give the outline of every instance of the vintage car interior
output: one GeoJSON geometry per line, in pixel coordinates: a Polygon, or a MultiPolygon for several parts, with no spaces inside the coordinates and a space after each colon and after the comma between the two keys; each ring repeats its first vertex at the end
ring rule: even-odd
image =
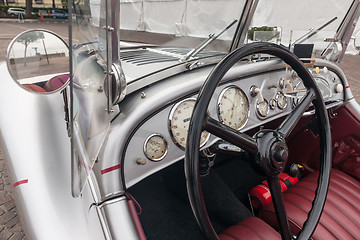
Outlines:
{"type": "MultiPolygon", "coordinates": [[[[289,47],[281,44],[279,27],[252,27],[247,33],[247,44],[237,49],[245,39],[227,41],[219,37],[225,33],[240,31],[242,20],[227,21],[218,35],[212,34],[203,41],[195,37],[177,38],[166,34],[160,35],[145,31],[146,25],[137,25],[137,30],[120,29],[120,74],[126,77],[126,97],[119,101],[114,96],[120,95],[112,89],[113,102],[118,103],[111,118],[109,134],[105,139],[104,149],[100,151],[99,159],[113,159],[109,162],[101,161],[94,164],[94,172],[105,176],[97,179],[103,200],[116,198],[115,189],[119,190],[131,201],[132,216],[138,236],[142,239],[292,239],[309,239],[313,233],[313,239],[351,239],[359,237],[360,230],[359,219],[360,180],[358,159],[360,138],[359,125],[359,107],[352,95],[344,73],[333,61],[338,55],[325,55],[313,45],[298,41],[289,47]],[[108,166],[118,166],[120,183],[115,183],[107,172],[115,169],[108,166]],[[270,34],[270,40],[258,34],[264,30],[270,34]]],[[[75,96],[81,100],[84,96],[79,91],[88,68],[80,66],[98,65],[99,61],[84,56],[98,54],[85,45],[75,49],[75,55],[79,56],[77,74],[74,80],[75,96]]],[[[81,136],[93,135],[91,127],[79,130],[81,136]]],[[[96,143],[88,141],[88,148],[96,143]]],[[[90,158],[97,155],[90,150],[90,158]]],[[[324,27],[332,23],[335,18],[326,23],[324,27]]]]}
{"type": "MultiPolygon", "coordinates": [[[[14,57],[8,59],[8,69],[19,86],[28,90],[46,94],[61,91],[61,112],[68,136],[54,143],[64,142],[71,147],[71,199],[57,203],[54,196],[49,205],[51,209],[62,210],[56,206],[79,199],[84,211],[84,228],[93,239],[190,240],[289,239],[360,239],[360,107],[352,94],[346,75],[338,64],[343,58],[350,41],[359,42],[360,36],[352,37],[360,12],[360,0],[347,0],[340,4],[335,1],[317,1],[306,16],[308,6],[302,6],[296,1],[284,1],[282,8],[265,1],[251,0],[241,1],[117,1],[104,1],[74,1],[71,15],[73,23],[70,27],[70,52],[55,50],[46,54],[38,52],[32,58],[22,55],[28,46],[19,36],[9,48],[14,57]],[[33,64],[40,63],[52,70],[44,60],[45,55],[63,63],[70,60],[70,73],[64,71],[60,64],[57,72],[44,72],[42,78],[33,75],[33,64]],[[294,13],[301,13],[302,22],[296,17],[294,13]],[[329,12],[337,7],[335,16],[329,12]],[[69,75],[72,83],[66,86],[69,75]]],[[[47,31],[26,31],[23,36],[37,35],[35,42],[51,42],[57,35],[47,31]]],[[[19,188],[24,197],[30,190],[19,188]]],[[[40,140],[44,142],[51,138],[44,134],[40,140]]],[[[51,191],[61,182],[54,180],[51,191]]],[[[58,162],[51,164],[65,171],[58,162]]],[[[46,169],[45,177],[52,174],[46,169]]],[[[45,108],[52,104],[41,104],[45,108]]]]}
{"type": "MultiPolygon", "coordinates": [[[[205,128],[208,132],[198,132],[198,137],[189,144],[197,145],[193,142],[199,139],[201,151],[197,156],[199,160],[199,178],[206,207],[215,231],[219,233],[244,219],[248,219],[243,227],[251,226],[249,231],[262,232],[253,216],[260,217],[275,228],[279,229],[272,203],[262,206],[255,202],[260,200],[256,194],[251,195],[251,189],[261,186],[265,192],[259,191],[265,195],[270,193],[269,186],[263,182],[268,178],[257,157],[245,150],[246,143],[232,139],[229,130],[224,125],[242,132],[251,137],[270,130],[276,130],[288,115],[304,103],[305,87],[298,73],[281,61],[270,59],[267,55],[256,59],[245,58],[238,62],[213,89],[213,93],[208,98],[207,115],[214,125],[203,127],[200,123],[195,128],[205,128]]],[[[147,239],[200,239],[202,235],[193,216],[187,196],[184,166],[185,149],[187,145],[187,130],[192,110],[204,77],[210,73],[211,67],[194,70],[185,76],[177,76],[167,81],[157,83],[140,90],[121,103],[122,114],[134,114],[130,121],[137,122],[124,145],[125,150],[120,157],[124,175],[123,182],[127,190],[138,203],[140,220],[147,239]],[[125,106],[139,106],[134,109],[129,109],[125,106]],[[167,91],[166,95],[162,94],[163,88],[167,91]],[[152,114],[142,116],[145,111],[152,114]]],[[[306,73],[310,72],[323,96],[331,128],[332,147],[333,165],[328,202],[325,206],[325,211],[313,239],[335,239],[356,238],[360,230],[358,225],[359,177],[357,170],[359,135],[356,126],[360,123],[356,111],[352,106],[356,101],[348,99],[348,86],[343,72],[335,65],[317,58],[314,63],[308,65],[306,73]]],[[[285,186],[284,201],[288,216],[291,231],[296,234],[304,223],[311,206],[317,184],[318,171],[322,164],[320,157],[324,155],[320,147],[325,145],[321,131],[328,127],[326,121],[314,113],[314,108],[305,106],[301,118],[286,139],[288,153],[286,165],[282,166],[285,174],[280,177],[281,184],[285,185],[295,177],[299,182],[285,186]]],[[[127,66],[137,61],[135,59],[122,61],[125,73],[127,66]]],[[[230,228],[223,234],[233,236],[238,231],[230,228]]],[[[126,50],[126,55],[134,54],[135,51],[126,50]]],[[[121,117],[114,120],[114,124],[122,120],[121,117]]],[[[220,239],[238,239],[224,236],[220,239]]],[[[267,234],[263,239],[270,239],[267,234]]]]}

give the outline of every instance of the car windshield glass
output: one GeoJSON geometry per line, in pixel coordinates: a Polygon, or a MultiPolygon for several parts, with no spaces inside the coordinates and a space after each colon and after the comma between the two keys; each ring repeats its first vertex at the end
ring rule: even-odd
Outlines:
{"type": "MultiPolygon", "coordinates": [[[[121,48],[132,46],[135,44],[151,44],[159,46],[193,48],[197,46],[212,34],[217,35],[234,21],[240,18],[245,1],[231,0],[226,1],[210,0],[202,0],[198,1],[190,0],[166,1],[154,1],[146,0],[142,1],[135,0],[131,1],[121,1],[120,10],[120,36],[122,41],[121,48]]],[[[208,49],[228,52],[232,38],[236,29],[236,23],[234,25],[219,36],[218,40],[208,45],[208,49]]]]}
{"type": "Polygon", "coordinates": [[[353,1],[351,0],[338,1],[334,0],[324,1],[312,1],[310,6],[294,0],[285,1],[281,1],[281,4],[271,4],[271,0],[259,1],[257,9],[254,15],[248,37],[246,42],[259,41],[270,41],[280,43],[285,46],[297,44],[314,44],[314,53],[318,55],[330,44],[323,40],[333,38],[344,18],[353,1]]]}

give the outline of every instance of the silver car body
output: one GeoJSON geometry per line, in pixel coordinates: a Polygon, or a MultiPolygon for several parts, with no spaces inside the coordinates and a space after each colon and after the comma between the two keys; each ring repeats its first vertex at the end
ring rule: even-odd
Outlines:
{"type": "MultiPolygon", "coordinates": [[[[200,60],[195,58],[182,62],[180,57],[171,67],[165,63],[152,63],[136,66],[130,62],[121,59],[121,69],[126,78],[127,85],[125,98],[112,107],[112,112],[105,106],[99,114],[108,114],[104,123],[99,123],[101,136],[93,142],[73,132],[73,144],[77,144],[78,150],[76,154],[88,159],[90,168],[83,171],[75,156],[71,162],[72,150],[65,119],[63,96],[59,93],[43,95],[26,91],[13,81],[5,62],[0,63],[0,74],[2,78],[0,92],[0,135],[13,183],[19,183],[14,189],[16,203],[25,229],[27,239],[124,239],[128,240],[140,239],[133,213],[128,201],[129,197],[125,194],[126,190],[147,177],[183,159],[184,151],[173,142],[167,126],[170,111],[178,101],[187,98],[195,98],[204,81],[214,66],[225,54],[207,52],[200,60]],[[163,161],[157,162],[148,160],[143,149],[144,142],[152,134],[159,134],[165,138],[168,145],[167,154],[163,161]],[[145,160],[146,165],[140,165],[138,159],[145,160]],[[194,72],[189,66],[194,67],[194,72]]],[[[284,69],[284,64],[276,60],[272,60],[251,64],[241,64],[226,75],[225,86],[240,85],[236,80],[228,84],[226,80],[241,77],[245,79],[241,86],[247,89],[255,84],[264,89],[288,73],[284,69]],[[252,76],[266,71],[265,80],[252,76]]],[[[331,73],[319,73],[326,80],[330,75],[334,79],[324,91],[335,88],[339,83],[345,90],[328,94],[328,108],[339,106],[347,102],[354,112],[360,114],[360,109],[353,97],[344,73],[331,61],[337,60],[329,54],[330,61],[318,58],[315,64],[321,68],[331,69],[331,73]]],[[[284,111],[274,110],[267,118],[260,121],[255,112],[251,112],[244,131],[253,128],[289,113],[292,109],[288,107],[284,111]]],[[[141,47],[157,55],[167,56],[171,55],[165,47],[154,47],[147,45],[141,47]]],[[[109,3],[107,13],[112,18],[110,4],[118,4],[119,1],[93,1],[92,9],[97,8],[104,10],[105,2],[109,3]]],[[[93,62],[79,63],[72,73],[76,76],[81,76],[93,62]]],[[[120,45],[120,56],[135,49],[138,45],[124,41],[120,45]]],[[[344,26],[353,27],[350,32],[346,32],[347,42],[340,42],[343,46],[348,44],[357,19],[352,19],[352,23],[344,26]]],[[[111,71],[111,64],[120,60],[115,58],[114,62],[105,58],[105,75],[111,71]]],[[[108,48],[104,50],[104,56],[117,47],[109,44],[107,36],[104,38],[108,48]]],[[[256,99],[247,94],[251,108],[256,108],[256,99]]],[[[211,115],[217,116],[216,101],[215,96],[213,107],[209,109],[211,115]]],[[[248,29],[250,21],[237,15],[241,23],[248,29]]],[[[210,137],[203,149],[216,142],[218,138],[210,137]]],[[[136,27],[142,31],[146,24],[140,19],[136,27]]],[[[77,16],[77,20],[83,23],[89,18],[77,16]]],[[[272,92],[266,92],[263,97],[271,99],[272,92]]],[[[245,12],[251,17],[255,8],[245,12]]],[[[75,47],[73,51],[74,56],[80,56],[75,47]]],[[[104,105],[110,102],[104,94],[104,105]]],[[[130,8],[125,2],[120,8],[130,8]]],[[[178,29],[180,35],[183,29],[179,24],[178,29]]],[[[229,24],[222,22],[220,29],[229,24]]],[[[93,20],[102,16],[94,15],[93,20]]],[[[74,40],[72,44],[80,44],[74,40]]],[[[220,89],[214,94],[220,94],[220,89]]]]}

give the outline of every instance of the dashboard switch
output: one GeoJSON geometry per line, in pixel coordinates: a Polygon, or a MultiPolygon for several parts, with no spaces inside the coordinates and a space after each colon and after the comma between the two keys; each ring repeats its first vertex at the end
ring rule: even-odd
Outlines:
{"type": "Polygon", "coordinates": [[[341,84],[336,84],[334,88],[336,94],[337,93],[342,93],[343,91],[343,85],[341,84]]]}
{"type": "Polygon", "coordinates": [[[258,100],[260,103],[264,101],[263,95],[262,94],[260,88],[258,88],[258,87],[254,85],[254,87],[253,85],[250,89],[251,96],[256,97],[254,96],[258,96],[258,100]]]}
{"type": "Polygon", "coordinates": [[[320,68],[318,67],[314,68],[313,71],[314,73],[319,74],[320,72],[320,68]]]}

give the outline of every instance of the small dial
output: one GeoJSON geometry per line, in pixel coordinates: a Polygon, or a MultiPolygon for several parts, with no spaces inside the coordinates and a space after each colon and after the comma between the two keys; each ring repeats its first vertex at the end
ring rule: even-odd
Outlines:
{"type": "Polygon", "coordinates": [[[226,88],[221,92],[218,102],[218,116],[220,121],[226,125],[237,130],[242,128],[246,123],[248,119],[249,111],[249,105],[248,100],[244,92],[239,88],[235,86],[230,87],[226,88]]]}
{"type": "Polygon", "coordinates": [[[265,99],[261,102],[257,102],[257,113],[262,117],[266,117],[268,115],[269,111],[269,105],[267,100],[265,99]]]}
{"type": "Polygon", "coordinates": [[[144,152],[147,158],[153,161],[158,161],[162,160],[165,156],[167,152],[167,143],[166,141],[161,135],[157,134],[153,134],[146,139],[144,146],[144,152]]]}
{"type": "Polygon", "coordinates": [[[277,92],[275,99],[276,98],[278,108],[283,110],[284,109],[286,108],[287,104],[287,99],[285,95],[283,95],[285,94],[281,92],[277,92]]]}
{"type": "MultiPolygon", "coordinates": [[[[191,98],[190,99],[186,99],[176,104],[172,109],[170,113],[169,120],[169,125],[170,133],[174,141],[180,148],[184,149],[186,146],[187,136],[188,132],[189,124],[195,103],[195,99],[191,98]]],[[[203,131],[201,135],[200,146],[201,148],[206,143],[210,135],[207,131],[203,131]]]]}

